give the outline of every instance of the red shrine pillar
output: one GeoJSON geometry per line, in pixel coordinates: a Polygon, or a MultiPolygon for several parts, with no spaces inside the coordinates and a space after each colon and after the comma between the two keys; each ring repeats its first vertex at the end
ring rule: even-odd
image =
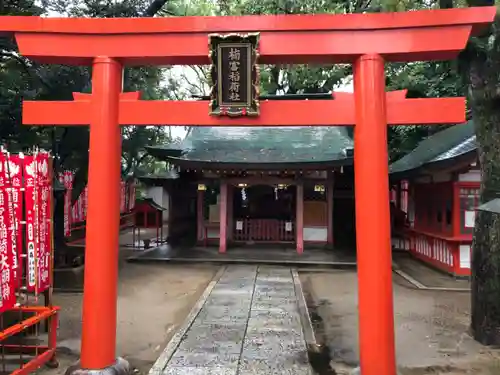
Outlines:
{"type": "Polygon", "coordinates": [[[219,253],[225,253],[227,248],[227,237],[228,209],[227,211],[228,205],[228,185],[226,181],[222,179],[220,187],[220,198],[219,207],[220,211],[219,218],[220,225],[219,232],[219,253]]]}
{"type": "Polygon", "coordinates": [[[380,55],[363,55],[354,63],[354,86],[356,123],[354,129],[355,203],[356,211],[357,259],[358,281],[359,327],[360,360],[362,375],[396,375],[396,368],[394,336],[391,247],[390,226],[388,168],[387,131],[384,60],[380,55]]]}
{"type": "Polygon", "coordinates": [[[296,250],[298,254],[302,254],[304,249],[304,243],[303,239],[304,225],[303,215],[304,207],[304,199],[303,195],[304,187],[302,183],[303,182],[299,182],[296,187],[296,250]]]}
{"type": "Polygon", "coordinates": [[[234,190],[234,185],[230,184],[228,186],[228,194],[227,215],[228,215],[227,222],[227,237],[230,243],[231,241],[232,243],[234,232],[234,194],[235,188],[234,190]]]}
{"type": "Polygon", "coordinates": [[[105,57],[98,57],[94,59],[92,75],[92,118],[90,126],[89,167],[88,176],[88,209],[86,237],[83,308],[81,351],[80,367],[84,369],[104,369],[116,365],[117,290],[120,207],[121,141],[121,133],[118,121],[119,109],[119,97],[122,87],[122,65],[115,60],[105,57]]]}

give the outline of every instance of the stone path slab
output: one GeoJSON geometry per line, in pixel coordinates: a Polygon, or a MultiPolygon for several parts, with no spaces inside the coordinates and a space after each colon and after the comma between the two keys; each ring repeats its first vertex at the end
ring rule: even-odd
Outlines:
{"type": "Polygon", "coordinates": [[[194,320],[180,340],[178,346],[162,368],[161,375],[265,375],[275,374],[288,375],[313,375],[308,361],[306,348],[291,270],[285,267],[229,266],[217,282],[194,320]]]}

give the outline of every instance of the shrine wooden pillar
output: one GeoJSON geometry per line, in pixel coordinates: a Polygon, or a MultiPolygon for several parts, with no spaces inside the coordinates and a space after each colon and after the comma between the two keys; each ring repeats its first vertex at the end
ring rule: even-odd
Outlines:
{"type": "Polygon", "coordinates": [[[121,133],[119,125],[119,101],[122,84],[122,65],[112,58],[98,57],[93,60],[89,160],[88,189],[88,208],[86,237],[83,307],[83,317],[81,348],[81,367],[85,369],[100,369],[107,368],[115,364],[116,360],[117,296],[120,207],[121,171],[121,133]]]}
{"type": "Polygon", "coordinates": [[[371,54],[359,57],[354,64],[354,84],[356,124],[354,130],[355,206],[356,212],[358,291],[360,361],[362,375],[396,375],[393,308],[391,242],[390,229],[387,130],[384,60],[380,55],[371,54]]]}
{"type": "Polygon", "coordinates": [[[400,181],[399,180],[396,186],[396,200],[395,205],[398,209],[402,209],[401,208],[402,193],[401,184],[402,182],[400,181]]]}
{"type": "Polygon", "coordinates": [[[228,215],[228,184],[226,180],[221,180],[220,188],[219,217],[219,253],[225,253],[227,249],[227,237],[228,215]]]}
{"type": "Polygon", "coordinates": [[[333,225],[333,198],[334,186],[333,173],[328,172],[328,179],[326,191],[327,197],[327,242],[328,246],[333,247],[334,240],[333,225]]]}
{"type": "Polygon", "coordinates": [[[296,250],[298,254],[302,254],[304,250],[304,242],[303,238],[304,228],[304,187],[302,182],[299,182],[296,186],[296,246],[296,250]]]}
{"type": "MultiPolygon", "coordinates": [[[[457,237],[460,236],[461,221],[460,212],[460,187],[458,183],[454,181],[453,186],[452,212],[452,230],[453,236],[457,237]]],[[[454,264],[458,264],[455,261],[454,264]]]]}
{"type": "Polygon", "coordinates": [[[203,190],[198,189],[197,192],[197,241],[200,243],[207,240],[204,237],[205,234],[204,229],[204,203],[205,191],[203,190]]]}

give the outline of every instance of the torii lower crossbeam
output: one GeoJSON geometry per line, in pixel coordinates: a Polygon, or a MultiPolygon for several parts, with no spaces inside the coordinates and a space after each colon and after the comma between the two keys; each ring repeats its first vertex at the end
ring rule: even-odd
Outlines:
{"type": "MultiPolygon", "coordinates": [[[[257,118],[217,118],[208,114],[209,101],[152,101],[131,99],[124,97],[120,100],[119,121],[120,125],[132,125],[147,126],[151,125],[206,126],[345,126],[351,126],[355,124],[354,98],[329,100],[314,100],[266,101],[261,103],[261,115],[257,118]]],[[[465,98],[440,98],[414,99],[394,98],[387,101],[387,124],[391,125],[438,124],[457,124],[465,121],[465,98]]],[[[48,125],[87,125],[91,123],[92,105],[89,97],[79,97],[74,101],[25,101],[23,105],[23,122],[27,124],[48,125]]]]}
{"type": "Polygon", "coordinates": [[[384,62],[390,61],[442,60],[454,58],[465,46],[470,35],[477,35],[495,18],[496,7],[475,8],[382,14],[159,18],[143,19],[44,19],[37,17],[0,18],[0,33],[14,33],[21,55],[47,63],[94,65],[91,100],[51,104],[25,103],[24,124],[90,124],[89,210],[88,214],[82,347],[80,373],[91,374],[94,370],[118,372],[115,353],[117,262],[119,206],[120,124],[152,124],[201,126],[355,125],[354,139],[357,255],[358,263],[360,362],[362,375],[396,375],[393,316],[387,144],[387,124],[428,124],[432,122],[460,122],[464,120],[463,99],[434,101],[435,107],[428,101],[400,100],[398,105],[384,93],[384,62]],[[233,32],[260,32],[259,64],[319,63],[354,63],[355,99],[343,109],[334,101],[262,103],[261,116],[255,119],[224,119],[208,117],[208,103],[142,102],[120,93],[122,65],[208,64],[208,34],[233,32]]]}

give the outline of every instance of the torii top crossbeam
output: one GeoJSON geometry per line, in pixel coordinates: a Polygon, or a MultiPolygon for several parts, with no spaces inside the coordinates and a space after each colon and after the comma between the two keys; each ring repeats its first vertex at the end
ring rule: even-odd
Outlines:
{"type": "Polygon", "coordinates": [[[245,33],[260,32],[259,63],[349,63],[362,54],[377,53],[387,61],[445,60],[454,58],[465,46],[470,35],[475,35],[490,23],[496,11],[495,7],[371,14],[211,17],[128,18],[94,19],[22,17],[0,17],[0,32],[15,33],[20,51],[24,56],[48,63],[79,64],[90,65],[95,56],[118,58],[125,65],[141,64],[148,65],[209,64],[207,34],[237,32],[245,33]]]}

